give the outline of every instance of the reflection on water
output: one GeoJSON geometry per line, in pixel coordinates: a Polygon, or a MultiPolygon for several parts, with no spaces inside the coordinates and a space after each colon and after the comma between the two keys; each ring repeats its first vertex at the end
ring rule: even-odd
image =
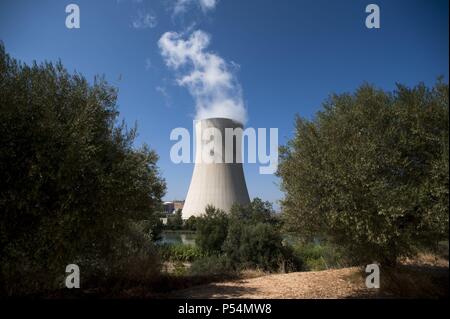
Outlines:
{"type": "Polygon", "coordinates": [[[191,245],[195,245],[195,240],[196,234],[191,232],[163,232],[161,236],[161,240],[157,242],[160,244],[178,244],[191,245]]]}

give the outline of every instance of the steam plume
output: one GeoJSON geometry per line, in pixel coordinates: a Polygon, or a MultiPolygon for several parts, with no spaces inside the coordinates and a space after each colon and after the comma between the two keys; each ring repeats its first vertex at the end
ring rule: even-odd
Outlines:
{"type": "Polygon", "coordinates": [[[201,30],[196,30],[185,40],[181,34],[174,32],[167,32],[163,34],[158,43],[162,55],[168,67],[178,72],[177,79],[177,83],[181,86],[187,87],[190,93],[195,100],[197,113],[195,118],[202,119],[217,117],[232,119],[243,124],[246,122],[246,111],[242,99],[242,94],[240,86],[229,66],[220,56],[207,50],[210,43],[210,36],[201,30]]]}

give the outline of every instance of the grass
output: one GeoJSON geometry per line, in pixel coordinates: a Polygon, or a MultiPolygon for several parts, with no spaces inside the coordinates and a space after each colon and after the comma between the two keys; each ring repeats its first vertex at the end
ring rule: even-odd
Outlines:
{"type": "Polygon", "coordinates": [[[205,256],[205,255],[198,246],[179,244],[163,244],[158,246],[158,250],[160,254],[161,258],[164,262],[192,262],[205,256]]]}
{"type": "Polygon", "coordinates": [[[347,266],[342,255],[338,249],[338,248],[326,243],[318,243],[320,242],[310,243],[295,242],[291,244],[292,246],[294,256],[301,262],[302,266],[300,270],[305,271],[317,271],[337,268],[341,268],[347,266]]]}

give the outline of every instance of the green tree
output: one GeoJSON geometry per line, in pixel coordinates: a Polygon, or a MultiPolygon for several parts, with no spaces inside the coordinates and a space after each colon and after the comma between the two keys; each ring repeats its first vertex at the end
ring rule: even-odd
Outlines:
{"type": "Polygon", "coordinates": [[[183,227],[182,211],[179,209],[178,209],[173,216],[169,216],[168,219],[166,228],[172,230],[181,230],[183,227]]]}
{"type": "Polygon", "coordinates": [[[228,234],[226,240],[223,245],[223,250],[225,254],[230,260],[231,264],[238,267],[260,268],[267,271],[278,270],[281,266],[283,259],[283,253],[282,238],[278,229],[273,224],[259,222],[255,224],[246,222],[243,223],[236,220],[230,221],[228,234]]]}
{"type": "Polygon", "coordinates": [[[255,198],[252,202],[247,205],[234,205],[229,216],[229,224],[227,237],[223,245],[223,251],[234,267],[254,267],[261,268],[265,270],[277,270],[281,265],[284,254],[284,250],[282,246],[282,238],[272,206],[270,202],[263,202],[260,198],[255,198]]]}
{"type": "Polygon", "coordinates": [[[142,222],[144,226],[143,232],[149,234],[150,238],[154,242],[161,240],[164,227],[163,223],[161,219],[164,216],[160,213],[155,213],[150,215],[147,219],[142,222]]]}
{"type": "Polygon", "coordinates": [[[128,261],[135,263],[139,259],[149,272],[155,273],[157,265],[152,260],[152,267],[143,261],[151,255],[151,247],[134,232],[131,222],[147,219],[155,212],[165,191],[165,183],[161,178],[156,164],[158,157],[156,153],[145,146],[139,149],[132,148],[136,129],[128,130],[124,124],[117,125],[116,90],[102,79],[96,78],[91,84],[80,74],[69,74],[61,63],[49,63],[26,65],[18,62],[6,53],[3,44],[0,45],[0,189],[0,294],[15,294],[52,289],[62,284],[66,264],[77,263],[83,271],[83,281],[86,287],[91,275],[106,277],[115,273],[121,274],[128,261]]]}
{"type": "Polygon", "coordinates": [[[412,255],[417,245],[430,245],[448,236],[449,148],[449,85],[440,81],[431,89],[422,84],[410,89],[399,84],[395,92],[388,93],[365,84],[353,94],[332,95],[323,105],[323,109],[311,120],[296,118],[296,134],[281,151],[281,160],[278,173],[282,180],[282,185],[285,195],[282,205],[287,226],[303,236],[328,238],[345,248],[350,257],[359,262],[377,261],[395,265],[398,256],[412,255]]]}
{"type": "Polygon", "coordinates": [[[192,231],[195,231],[197,228],[197,217],[195,216],[191,216],[185,221],[184,225],[184,229],[192,231]]]}
{"type": "Polygon", "coordinates": [[[245,205],[233,205],[230,213],[230,217],[237,221],[247,222],[254,223],[271,223],[276,224],[277,220],[271,203],[267,201],[263,201],[259,198],[254,198],[249,204],[245,205]]]}
{"type": "Polygon", "coordinates": [[[219,254],[222,250],[222,246],[224,242],[228,232],[228,218],[225,212],[212,206],[207,206],[205,210],[205,214],[197,218],[197,227],[196,244],[204,251],[209,254],[219,254]]]}

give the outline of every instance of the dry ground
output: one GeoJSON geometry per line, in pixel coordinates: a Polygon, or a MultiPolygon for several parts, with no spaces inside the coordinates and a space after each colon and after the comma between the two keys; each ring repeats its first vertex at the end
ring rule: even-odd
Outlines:
{"type": "Polygon", "coordinates": [[[197,286],[175,292],[170,295],[171,298],[184,298],[188,299],[207,298],[217,298],[221,299],[232,298],[265,299],[297,299],[378,298],[415,298],[419,297],[432,298],[448,297],[448,261],[436,260],[423,258],[418,262],[404,261],[402,266],[394,272],[388,275],[381,270],[381,283],[382,289],[367,289],[365,285],[365,278],[361,268],[348,268],[319,271],[264,275],[256,278],[243,279],[197,286]]]}
{"type": "Polygon", "coordinates": [[[177,298],[238,298],[261,299],[275,299],[279,298],[288,299],[315,298],[350,298],[354,296],[367,295],[368,291],[360,277],[358,268],[347,268],[343,269],[331,270],[313,272],[301,272],[285,274],[276,274],[259,277],[205,285],[190,288],[176,292],[172,297],[177,298]]]}

